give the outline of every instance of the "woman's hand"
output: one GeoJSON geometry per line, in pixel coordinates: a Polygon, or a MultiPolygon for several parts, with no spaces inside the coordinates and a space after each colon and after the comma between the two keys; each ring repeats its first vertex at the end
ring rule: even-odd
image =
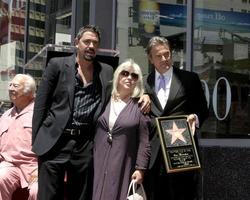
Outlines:
{"type": "Polygon", "coordinates": [[[135,172],[133,173],[131,178],[133,179],[135,183],[142,183],[143,181],[144,175],[144,171],[142,170],[135,170],[135,172]]]}

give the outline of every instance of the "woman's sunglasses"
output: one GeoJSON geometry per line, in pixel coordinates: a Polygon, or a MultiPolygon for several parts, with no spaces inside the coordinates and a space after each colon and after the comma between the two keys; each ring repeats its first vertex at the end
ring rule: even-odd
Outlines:
{"type": "Polygon", "coordinates": [[[138,74],[132,72],[132,73],[129,72],[125,70],[124,70],[120,72],[120,76],[121,75],[125,77],[128,77],[130,75],[133,80],[136,81],[138,80],[138,74]]]}

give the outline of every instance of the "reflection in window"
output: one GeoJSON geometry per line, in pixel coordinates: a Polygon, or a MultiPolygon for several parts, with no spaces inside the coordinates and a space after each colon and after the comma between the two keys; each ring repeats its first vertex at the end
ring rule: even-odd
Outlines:
{"type": "Polygon", "coordinates": [[[24,38],[24,34],[25,34],[23,30],[25,25],[25,11],[26,9],[25,4],[26,0],[13,0],[11,1],[0,1],[0,60],[0,75],[1,79],[0,84],[0,101],[9,101],[9,99],[6,88],[9,80],[17,73],[16,69],[20,66],[24,64],[23,60],[24,50],[23,46],[24,38]]]}
{"type": "Polygon", "coordinates": [[[177,4],[173,4],[173,1],[156,1],[146,0],[140,1],[132,0],[134,1],[123,2],[118,3],[117,11],[119,14],[117,20],[117,31],[118,35],[117,44],[117,48],[121,50],[120,57],[120,61],[130,57],[137,61],[142,68],[143,73],[147,74],[151,68],[150,68],[145,52],[145,48],[147,44],[149,39],[153,36],[158,35],[165,37],[170,41],[174,50],[173,53],[173,58],[176,66],[181,68],[185,68],[185,54],[186,32],[186,6],[184,5],[187,1],[178,1],[182,5],[177,4]]]}
{"type": "Polygon", "coordinates": [[[246,23],[246,19],[250,19],[250,15],[247,11],[250,7],[250,5],[246,5],[246,1],[239,2],[232,7],[233,8],[220,6],[222,4],[226,5],[227,1],[223,1],[213,4],[208,1],[202,5],[197,2],[195,12],[194,49],[194,70],[199,73],[201,79],[205,80],[207,83],[209,88],[211,99],[215,99],[216,96],[218,107],[216,111],[211,104],[210,107],[210,116],[203,126],[203,131],[208,133],[206,137],[215,137],[218,135],[226,137],[235,136],[241,137],[246,136],[250,132],[250,128],[248,125],[250,113],[249,112],[250,103],[249,99],[250,89],[250,82],[249,78],[250,70],[250,27],[248,23],[246,23]],[[219,116],[223,116],[225,113],[225,109],[227,97],[227,93],[223,82],[219,82],[217,94],[212,93],[216,84],[218,79],[222,77],[229,81],[232,96],[229,113],[224,120],[218,120],[214,113],[217,112],[219,116]]]}

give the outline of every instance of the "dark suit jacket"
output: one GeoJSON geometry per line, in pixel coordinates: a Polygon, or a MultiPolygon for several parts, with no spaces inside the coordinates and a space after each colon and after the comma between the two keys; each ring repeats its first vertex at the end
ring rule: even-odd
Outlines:
{"type": "MultiPolygon", "coordinates": [[[[208,112],[207,103],[201,83],[197,74],[193,72],[185,71],[174,67],[173,70],[172,84],[171,82],[169,97],[166,105],[163,110],[155,92],[155,71],[154,71],[146,77],[145,84],[145,89],[147,93],[148,93],[150,97],[152,102],[151,107],[151,115],[154,117],[168,116],[181,115],[186,115],[195,113],[198,116],[200,125],[201,126],[204,121],[208,116],[208,112]]],[[[152,168],[158,154],[160,147],[160,142],[155,125],[151,135],[151,149],[152,147],[151,158],[149,168],[152,168]]],[[[155,121],[153,118],[153,125],[155,121]]]]}
{"type": "MultiPolygon", "coordinates": [[[[32,135],[33,151],[39,156],[40,156],[48,152],[55,144],[58,140],[67,124],[73,110],[75,79],[76,70],[75,65],[75,59],[76,55],[71,55],[73,56],[52,58],[45,69],[42,80],[39,86],[35,102],[32,129],[32,135]]],[[[111,92],[111,82],[113,75],[113,68],[106,64],[95,62],[94,63],[95,72],[98,72],[102,87],[101,102],[94,116],[94,122],[95,122],[107,103],[111,92]]]]}

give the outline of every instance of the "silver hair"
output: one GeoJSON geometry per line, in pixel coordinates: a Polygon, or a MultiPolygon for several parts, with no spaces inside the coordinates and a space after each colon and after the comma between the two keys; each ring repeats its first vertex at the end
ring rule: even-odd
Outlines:
{"type": "Polygon", "coordinates": [[[36,94],[36,83],[34,79],[31,75],[27,74],[18,74],[12,79],[17,78],[23,81],[24,88],[23,91],[25,94],[31,93],[34,98],[36,94]]]}
{"type": "Polygon", "coordinates": [[[146,49],[147,54],[150,56],[151,51],[154,46],[159,45],[167,45],[171,51],[171,49],[170,44],[168,40],[166,38],[157,36],[153,36],[155,37],[152,37],[149,41],[147,46],[146,49]]]}
{"type": "Polygon", "coordinates": [[[131,97],[135,98],[140,97],[143,95],[144,91],[143,82],[142,73],[140,68],[138,64],[133,61],[135,60],[131,59],[128,59],[126,60],[118,66],[114,73],[113,80],[112,96],[119,96],[119,93],[117,89],[118,85],[119,75],[122,71],[128,69],[126,68],[132,67],[132,68],[137,75],[138,73],[138,79],[136,83],[136,85],[132,94],[131,97]]]}

